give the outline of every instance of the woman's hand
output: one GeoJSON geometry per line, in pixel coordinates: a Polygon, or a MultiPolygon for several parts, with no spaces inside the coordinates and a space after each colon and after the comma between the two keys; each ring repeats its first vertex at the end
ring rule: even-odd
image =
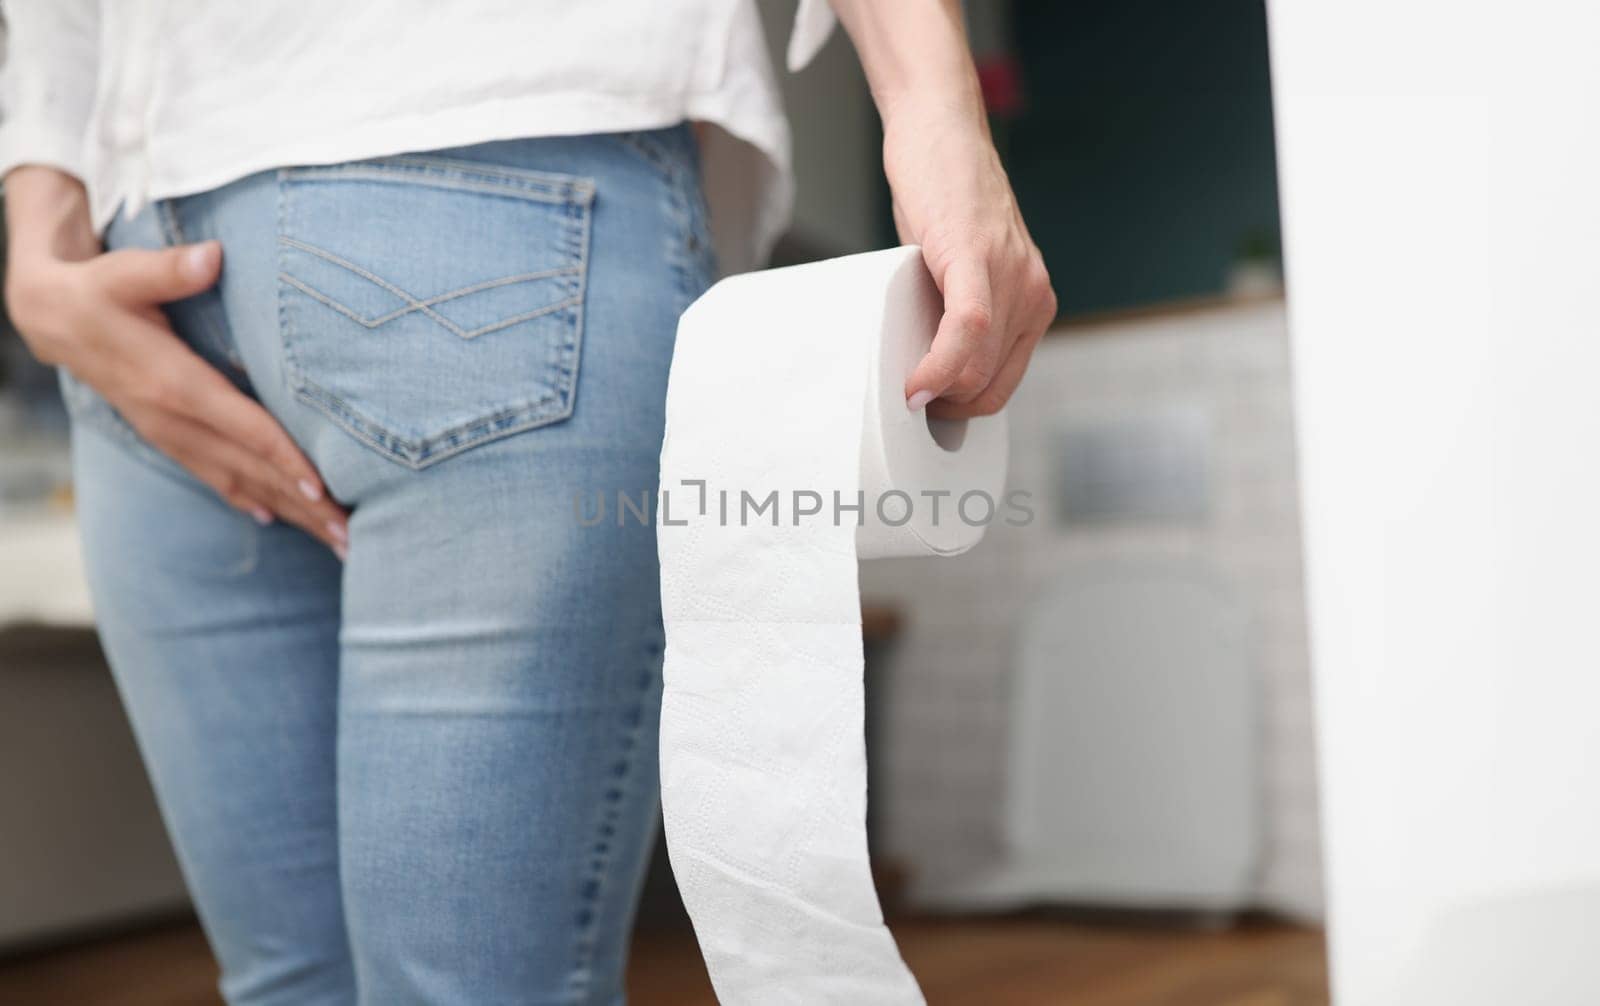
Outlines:
{"type": "Polygon", "coordinates": [[[929,406],[931,414],[947,419],[998,413],[1019,386],[1033,351],[1056,315],[1057,301],[1039,251],[1029,236],[981,115],[914,99],[897,104],[885,123],[884,162],[892,193],[896,226],[903,243],[921,245],[924,260],[944,298],[944,313],[930,351],[908,378],[905,391],[910,409],[929,406]]]}
{"type": "Polygon", "coordinates": [[[328,496],[316,471],[275,418],[194,353],[172,331],[159,305],[210,289],[220,273],[222,249],[216,241],[160,250],[102,251],[90,225],[84,191],[77,179],[49,167],[25,166],[6,175],[6,214],[10,231],[5,295],[11,318],[34,355],[43,363],[60,366],[104,397],[148,442],[175,460],[232,505],[265,525],[276,516],[307,530],[343,557],[348,542],[346,515],[328,496]]]}
{"type": "Polygon", "coordinates": [[[926,264],[944,297],[944,314],[930,350],[906,382],[907,403],[913,410],[928,406],[935,417],[954,418],[992,414],[1002,408],[1019,385],[1034,348],[1056,315],[1057,301],[1039,251],[1030,237],[992,142],[956,0],[831,0],[861,56],[884,126],[884,163],[893,198],[896,225],[902,242],[921,245],[926,264]]]}

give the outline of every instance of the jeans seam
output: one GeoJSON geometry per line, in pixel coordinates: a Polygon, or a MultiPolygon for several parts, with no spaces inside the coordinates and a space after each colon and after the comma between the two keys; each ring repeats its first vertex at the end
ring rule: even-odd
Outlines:
{"type": "Polygon", "coordinates": [[[615,134],[619,141],[664,178],[670,181],[674,179],[675,171],[667,154],[653,139],[647,139],[646,134],[639,132],[624,132],[615,134]]]}
{"type": "Polygon", "coordinates": [[[280,169],[280,178],[286,184],[324,180],[361,180],[392,184],[418,184],[560,205],[591,205],[595,194],[595,185],[590,179],[551,173],[520,172],[491,165],[422,155],[405,155],[336,165],[280,169]]]}
{"type": "Polygon", "coordinates": [[[640,737],[643,731],[646,699],[659,675],[653,668],[660,659],[661,645],[653,639],[645,645],[646,670],[639,678],[635,700],[627,709],[620,739],[621,752],[612,772],[613,779],[605,793],[605,801],[594,833],[593,856],[589,871],[580,884],[579,894],[582,905],[574,956],[574,965],[569,977],[569,986],[574,995],[587,998],[600,924],[600,907],[617,839],[617,825],[623,800],[633,779],[639,756],[640,737]]]}
{"type": "MultiPolygon", "coordinates": [[[[709,235],[703,235],[701,225],[706,218],[703,193],[700,189],[697,171],[684,171],[681,159],[676,157],[649,132],[624,132],[613,134],[623,146],[634,153],[659,175],[665,186],[665,209],[675,228],[673,244],[667,249],[666,258],[676,277],[680,295],[680,313],[704,290],[708,273],[715,271],[705,261],[711,254],[709,235]]],[[[684,141],[692,145],[694,140],[689,138],[684,141]]]]}
{"type": "MultiPolygon", "coordinates": [[[[291,394],[295,391],[295,384],[303,377],[294,356],[291,343],[287,336],[288,328],[285,292],[280,284],[275,291],[278,320],[278,337],[277,342],[283,357],[283,366],[279,369],[283,376],[283,390],[291,394]]],[[[275,207],[274,234],[285,233],[286,207],[287,169],[279,169],[275,176],[275,207]]],[[[283,263],[283,254],[280,249],[275,257],[281,273],[283,263]]]]}
{"type": "MultiPolygon", "coordinates": [[[[682,171],[681,167],[662,156],[651,160],[661,173],[665,186],[664,201],[666,214],[674,226],[673,240],[666,253],[667,262],[675,275],[680,295],[680,314],[704,290],[704,275],[696,275],[695,256],[701,252],[701,238],[696,222],[694,204],[690,197],[690,189],[698,188],[694,174],[682,171]]],[[[631,134],[624,134],[625,140],[642,152],[653,149],[645,146],[640,138],[631,134]]]]}
{"type": "MultiPolygon", "coordinates": [[[[213,324],[208,311],[197,311],[199,326],[212,351],[240,375],[245,374],[245,369],[230,336],[213,324]]],[[[178,213],[174,200],[160,200],[155,203],[153,208],[164,243],[169,248],[190,243],[178,213]]]]}
{"type": "Polygon", "coordinates": [[[572,297],[573,320],[568,329],[568,339],[563,348],[563,359],[567,360],[572,370],[567,376],[570,380],[567,411],[570,416],[576,398],[578,377],[577,369],[581,363],[585,327],[585,308],[592,239],[592,217],[586,205],[580,214],[578,206],[568,205],[567,239],[580,266],[577,274],[577,286],[572,297]]]}
{"type": "Polygon", "coordinates": [[[572,414],[571,406],[551,412],[545,407],[561,398],[553,392],[541,398],[509,407],[477,421],[456,426],[443,433],[421,440],[398,437],[354,411],[341,397],[309,379],[302,378],[300,387],[293,390],[296,399],[315,408],[335,421],[352,436],[390,458],[416,471],[493,440],[564,420],[572,414]],[[448,441],[448,446],[441,449],[437,445],[448,441]]]}

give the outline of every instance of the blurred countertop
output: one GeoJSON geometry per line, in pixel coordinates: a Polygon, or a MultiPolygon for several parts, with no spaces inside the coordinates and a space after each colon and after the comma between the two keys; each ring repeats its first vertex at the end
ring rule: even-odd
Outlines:
{"type": "Polygon", "coordinates": [[[67,627],[89,627],[94,619],[84,575],[77,526],[70,509],[61,505],[0,509],[0,629],[12,623],[28,623],[67,627]]]}

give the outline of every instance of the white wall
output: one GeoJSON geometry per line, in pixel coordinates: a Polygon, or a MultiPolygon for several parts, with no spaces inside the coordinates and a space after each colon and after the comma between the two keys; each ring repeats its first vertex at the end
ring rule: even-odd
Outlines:
{"type": "Polygon", "coordinates": [[[1578,0],[1342,0],[1272,0],[1269,7],[1286,253],[1295,351],[1328,849],[1334,993],[1344,1006],[1528,1006],[1595,1002],[1600,974],[1594,939],[1600,914],[1600,590],[1600,475],[1595,461],[1600,419],[1600,314],[1595,300],[1600,267],[1600,6],[1578,0]]]}
{"type": "Polygon", "coordinates": [[[1024,602],[1063,565],[1113,556],[1195,557],[1215,565],[1252,616],[1263,701],[1265,855],[1258,887],[1263,906],[1314,917],[1321,908],[1318,820],[1303,602],[1287,339],[1281,303],[1135,321],[1045,340],[1012,409],[1012,470],[1008,485],[1033,491],[1040,518],[1029,528],[994,527],[980,548],[954,560],[892,560],[864,564],[862,582],[865,597],[898,600],[909,618],[904,636],[891,653],[885,684],[890,690],[884,792],[878,793],[890,852],[912,868],[916,893],[933,898],[999,857],[1007,710],[1007,681],[1013,627],[1024,602]],[[1061,527],[1053,521],[1050,502],[1054,467],[1052,431],[1061,423],[1137,416],[1174,407],[1208,416],[1211,458],[1209,511],[1197,520],[1061,527]]]}

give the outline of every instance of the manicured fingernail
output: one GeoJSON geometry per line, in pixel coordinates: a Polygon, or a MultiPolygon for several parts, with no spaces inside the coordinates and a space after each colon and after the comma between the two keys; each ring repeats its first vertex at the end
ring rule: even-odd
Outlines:
{"type": "Polygon", "coordinates": [[[191,277],[197,280],[209,276],[213,267],[217,246],[216,242],[210,241],[194,245],[185,250],[183,257],[183,268],[191,277]]]}
{"type": "Polygon", "coordinates": [[[258,506],[251,509],[251,516],[259,525],[266,526],[272,523],[273,518],[270,512],[258,506]]]}
{"type": "Polygon", "coordinates": [[[335,543],[332,547],[332,549],[341,561],[347,561],[348,557],[348,547],[342,543],[335,543]]]}
{"type": "Polygon", "coordinates": [[[316,483],[308,479],[300,479],[297,484],[299,490],[304,497],[309,501],[315,502],[322,498],[322,491],[316,483]]]}
{"type": "Polygon", "coordinates": [[[338,522],[329,520],[325,526],[331,537],[340,543],[343,544],[348,542],[348,532],[346,527],[342,524],[338,522]]]}
{"type": "Polygon", "coordinates": [[[928,390],[921,390],[912,395],[907,402],[907,409],[914,412],[922,410],[935,397],[933,392],[928,390]]]}

